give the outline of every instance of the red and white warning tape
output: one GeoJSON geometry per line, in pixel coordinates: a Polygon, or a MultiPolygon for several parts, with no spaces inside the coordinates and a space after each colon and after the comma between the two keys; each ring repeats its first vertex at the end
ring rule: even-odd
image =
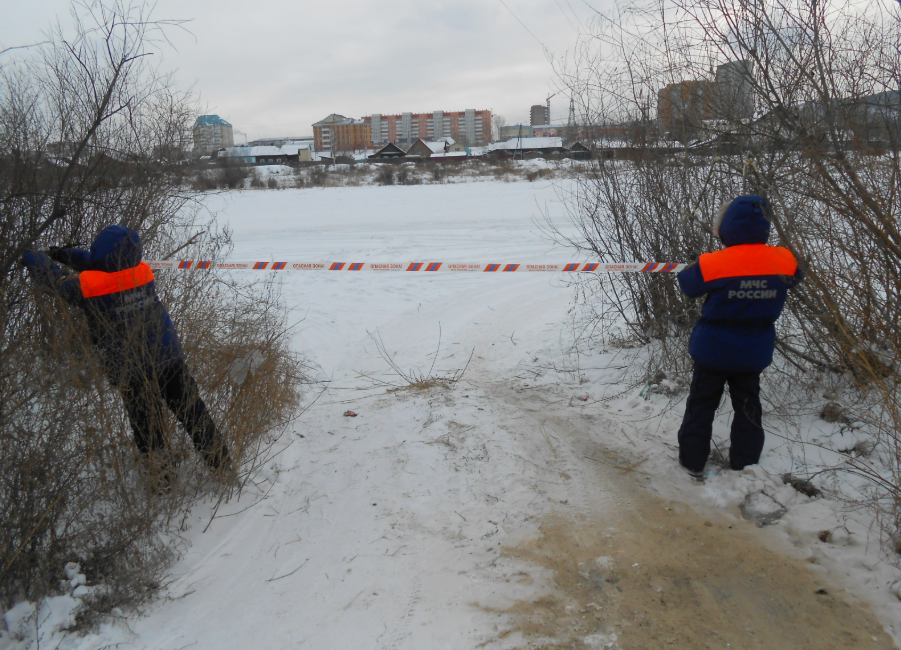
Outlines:
{"type": "Polygon", "coordinates": [[[349,262],[280,262],[234,261],[226,260],[221,262],[188,260],[151,260],[146,262],[155,270],[173,269],[184,270],[210,270],[214,269],[233,270],[312,271],[387,271],[410,272],[598,272],[617,273],[621,272],[664,273],[675,273],[685,268],[687,264],[671,263],[633,263],[611,264],[588,263],[550,264],[412,262],[385,263],[349,262]]]}

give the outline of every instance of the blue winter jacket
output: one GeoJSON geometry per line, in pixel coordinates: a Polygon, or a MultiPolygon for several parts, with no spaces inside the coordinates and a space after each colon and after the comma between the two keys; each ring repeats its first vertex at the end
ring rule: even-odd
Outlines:
{"type": "Polygon", "coordinates": [[[76,248],[63,249],[55,252],[53,257],[79,273],[70,273],[51,261],[43,252],[26,253],[25,263],[35,281],[55,291],[70,303],[79,306],[86,314],[93,342],[100,351],[104,367],[112,384],[119,386],[166,367],[184,356],[178,336],[168,313],[157,297],[152,269],[141,260],[142,252],[139,234],[124,226],[109,226],[101,231],[88,251],[76,248]]]}
{"type": "Polygon", "coordinates": [[[679,284],[684,293],[693,298],[707,295],[700,318],[693,330],[689,344],[689,351],[696,364],[706,369],[726,373],[760,372],[772,362],[775,340],[775,322],[781,314],[788,290],[803,279],[803,274],[794,256],[788,249],[767,245],[770,229],[766,200],[758,195],[739,196],[730,203],[724,214],[719,230],[719,236],[726,249],[701,255],[698,261],[678,274],[679,284]]]}

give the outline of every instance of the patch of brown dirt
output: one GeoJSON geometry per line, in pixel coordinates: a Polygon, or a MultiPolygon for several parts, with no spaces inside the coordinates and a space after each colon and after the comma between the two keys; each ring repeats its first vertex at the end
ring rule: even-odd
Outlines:
{"type": "Polygon", "coordinates": [[[850,603],[802,562],[782,556],[762,546],[757,529],[750,523],[701,516],[681,503],[666,503],[644,493],[633,500],[634,508],[613,521],[578,521],[559,515],[545,519],[538,537],[523,545],[504,548],[504,554],[552,570],[554,577],[552,590],[534,601],[520,601],[504,612],[512,623],[499,637],[521,633],[528,648],[620,648],[634,650],[730,648],[770,650],[894,648],[894,643],[864,606],[850,603]]]}

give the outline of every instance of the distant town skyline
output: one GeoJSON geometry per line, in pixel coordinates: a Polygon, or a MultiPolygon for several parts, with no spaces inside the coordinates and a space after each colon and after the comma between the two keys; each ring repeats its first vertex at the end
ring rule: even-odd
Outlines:
{"type": "MultiPolygon", "coordinates": [[[[549,55],[558,59],[574,46],[578,33],[594,13],[586,3],[567,0],[390,0],[380,3],[351,0],[338,4],[307,1],[248,3],[243,0],[157,0],[155,19],[188,19],[187,32],[173,28],[168,34],[174,47],[160,44],[165,69],[175,69],[179,86],[193,87],[200,97],[200,113],[218,114],[234,126],[236,141],[291,135],[312,135],[312,124],[334,112],[358,119],[376,113],[388,114],[410,111],[488,109],[512,123],[529,123],[530,107],[556,91],[549,55]]],[[[0,49],[37,42],[56,16],[66,25],[70,3],[64,0],[32,0],[22,4],[7,3],[0,31],[0,49]]],[[[566,121],[569,99],[559,95],[552,100],[551,121],[566,121]]],[[[601,11],[608,0],[591,3],[601,11]]]]}

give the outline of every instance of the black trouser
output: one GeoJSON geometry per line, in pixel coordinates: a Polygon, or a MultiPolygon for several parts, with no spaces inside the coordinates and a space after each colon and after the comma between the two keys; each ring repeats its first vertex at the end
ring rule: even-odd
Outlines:
{"type": "Polygon", "coordinates": [[[678,433],[680,463],[692,471],[702,471],[709,455],[713,421],[721,400],[725,384],[728,383],[734,414],[731,430],[730,466],[737,470],[758,462],[764,445],[764,433],[761,423],[760,385],[760,373],[722,373],[695,366],[690,391],[682,424],[678,433]]]}
{"type": "Polygon", "coordinates": [[[228,461],[228,449],[219,437],[214,423],[200,397],[197,386],[184,361],[180,359],[155,372],[135,375],[121,390],[137,447],[143,453],[147,454],[167,447],[163,429],[163,415],[162,406],[163,400],[192,438],[195,447],[212,468],[217,469],[228,461]]]}

